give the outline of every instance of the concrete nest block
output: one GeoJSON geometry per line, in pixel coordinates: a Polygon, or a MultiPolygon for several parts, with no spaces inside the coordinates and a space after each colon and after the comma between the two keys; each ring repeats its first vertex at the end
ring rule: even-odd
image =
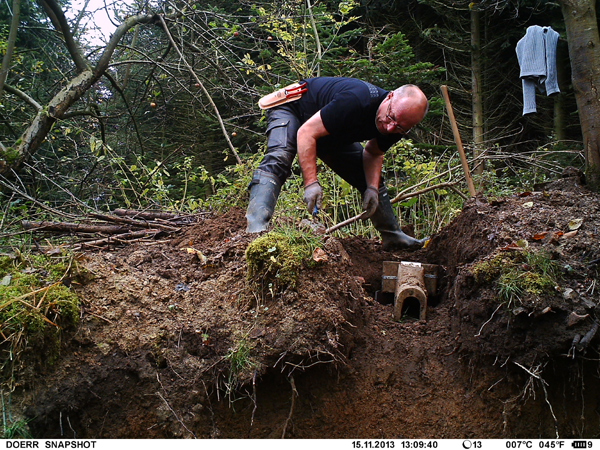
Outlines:
{"type": "Polygon", "coordinates": [[[419,320],[426,320],[427,316],[427,311],[428,297],[436,294],[437,284],[437,276],[438,266],[434,265],[403,261],[404,262],[384,262],[384,270],[382,288],[382,292],[394,292],[394,305],[393,320],[401,320],[406,314],[418,316],[419,320]]]}

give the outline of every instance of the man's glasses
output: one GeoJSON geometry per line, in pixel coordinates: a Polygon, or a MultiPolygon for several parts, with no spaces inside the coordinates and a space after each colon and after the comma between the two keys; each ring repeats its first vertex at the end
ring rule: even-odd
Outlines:
{"type": "Polygon", "coordinates": [[[411,129],[407,130],[398,124],[397,120],[390,115],[392,100],[391,102],[392,97],[390,97],[389,102],[388,108],[387,112],[386,117],[390,122],[394,124],[395,129],[400,131],[404,134],[407,134],[410,130],[411,129]]]}

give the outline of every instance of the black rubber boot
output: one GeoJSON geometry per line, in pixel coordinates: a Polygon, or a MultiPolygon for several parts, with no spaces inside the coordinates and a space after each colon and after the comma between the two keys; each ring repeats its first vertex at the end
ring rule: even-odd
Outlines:
{"type": "Polygon", "coordinates": [[[401,229],[395,216],[387,190],[385,186],[379,188],[379,203],[376,212],[371,216],[371,220],[374,226],[381,234],[383,250],[387,251],[398,250],[416,250],[422,248],[427,239],[419,240],[406,235],[401,229]]]}
{"type": "Polygon", "coordinates": [[[267,230],[270,221],[273,215],[275,207],[281,188],[281,184],[275,176],[269,173],[257,169],[254,173],[252,181],[249,186],[250,196],[246,217],[247,219],[247,232],[252,233],[258,233],[267,230]]]}

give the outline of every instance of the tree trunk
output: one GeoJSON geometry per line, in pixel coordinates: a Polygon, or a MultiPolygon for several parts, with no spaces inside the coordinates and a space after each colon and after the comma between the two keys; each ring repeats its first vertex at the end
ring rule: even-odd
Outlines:
{"type": "Polygon", "coordinates": [[[577,103],[583,138],[587,180],[590,187],[596,191],[600,190],[600,45],[595,0],[560,0],[563,16],[565,21],[571,65],[573,86],[577,103]]]}
{"type": "MultiPolygon", "coordinates": [[[[563,87],[563,91],[554,95],[554,133],[556,141],[562,141],[566,139],[566,133],[567,115],[565,103],[566,94],[563,87]]],[[[569,62],[566,49],[559,43],[557,50],[557,77],[559,86],[567,86],[569,83],[567,72],[567,67],[569,62]]]]}
{"type": "MultiPolygon", "coordinates": [[[[482,151],[484,139],[484,128],[483,126],[484,120],[482,86],[482,69],[481,52],[480,33],[480,13],[475,5],[471,10],[471,59],[472,81],[472,104],[473,142],[473,156],[476,158],[482,151]]],[[[483,163],[474,169],[472,173],[480,175],[484,172],[483,163]]]]}

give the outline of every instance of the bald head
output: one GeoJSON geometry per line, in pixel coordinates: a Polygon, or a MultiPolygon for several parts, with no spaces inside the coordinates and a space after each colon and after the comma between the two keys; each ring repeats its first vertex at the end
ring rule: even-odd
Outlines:
{"type": "Polygon", "coordinates": [[[395,101],[393,103],[393,107],[400,109],[403,116],[407,121],[411,123],[411,127],[419,123],[425,116],[428,110],[429,104],[425,95],[419,87],[411,84],[407,84],[397,88],[394,92],[395,101]]]}
{"type": "Polygon", "coordinates": [[[428,110],[429,104],[425,95],[417,85],[408,84],[400,87],[393,91],[389,92],[385,99],[381,104],[377,112],[376,123],[378,130],[383,134],[401,133],[406,134],[409,130],[420,122],[425,116],[428,110]]]}

